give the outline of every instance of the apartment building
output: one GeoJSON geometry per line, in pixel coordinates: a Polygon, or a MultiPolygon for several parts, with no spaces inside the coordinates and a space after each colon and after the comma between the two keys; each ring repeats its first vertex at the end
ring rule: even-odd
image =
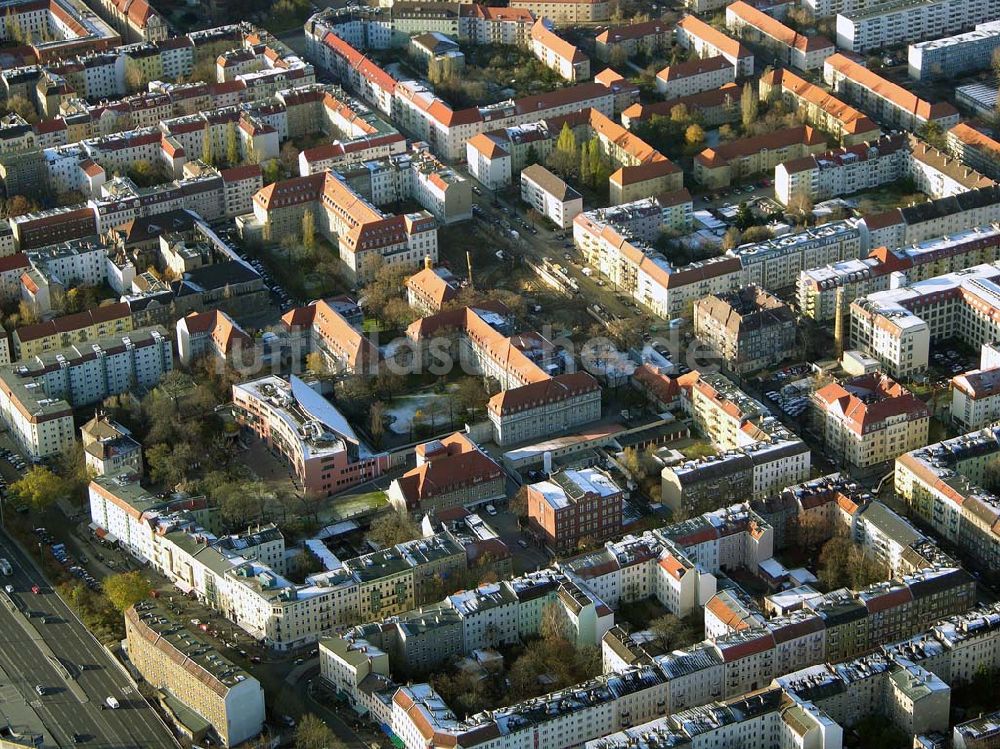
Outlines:
{"type": "Polygon", "coordinates": [[[87,469],[97,475],[118,475],[129,473],[139,475],[142,471],[142,445],[131,436],[130,430],[99,412],[81,427],[80,432],[87,469]]]}
{"type": "Polygon", "coordinates": [[[742,89],[733,82],[716,89],[661,102],[643,103],[635,103],[624,109],[621,114],[621,122],[627,128],[632,129],[636,124],[650,119],[654,116],[669,116],[674,107],[682,106],[689,111],[698,111],[707,126],[718,126],[725,123],[736,123],[740,118],[741,107],[740,102],[742,89]]]}
{"type": "Polygon", "coordinates": [[[988,424],[1000,419],[1000,369],[974,369],[951,378],[951,418],[958,428],[964,431],[979,430],[988,424]]]}
{"type": "Polygon", "coordinates": [[[125,334],[132,330],[132,317],[126,304],[118,302],[71,315],[53,318],[47,322],[24,325],[14,330],[11,336],[15,361],[29,358],[72,345],[73,341],[87,340],[125,334]]]}
{"type": "Polygon", "coordinates": [[[739,42],[717,30],[703,21],[692,15],[685,15],[675,26],[674,34],[676,42],[683,48],[691,51],[699,58],[707,58],[722,55],[733,65],[736,78],[750,77],[754,73],[754,57],[751,51],[739,42]]]}
{"type": "Polygon", "coordinates": [[[580,545],[603,541],[621,535],[624,496],[622,491],[606,473],[594,468],[566,470],[551,474],[547,480],[527,485],[527,504],[530,527],[553,553],[561,554],[577,549],[580,545]]]}
{"type": "Polygon", "coordinates": [[[624,26],[614,26],[606,29],[595,37],[595,54],[598,59],[605,63],[609,62],[615,49],[621,49],[627,57],[632,57],[641,49],[657,50],[667,47],[672,41],[671,26],[660,19],[655,19],[648,21],[634,23],[624,26]]]}
{"type": "Polygon", "coordinates": [[[254,341],[231,317],[221,310],[211,310],[203,313],[193,312],[179,319],[175,325],[176,342],[179,361],[186,366],[191,366],[196,360],[207,356],[223,365],[227,364],[237,367],[244,363],[244,356],[249,356],[253,350],[254,341]]]}
{"type": "Polygon", "coordinates": [[[1000,48],[1000,21],[988,21],[976,25],[974,30],[950,36],[909,44],[907,57],[909,76],[918,80],[933,80],[939,78],[959,78],[988,68],[996,49],[1000,48]]]}
{"type": "Polygon", "coordinates": [[[680,191],[683,187],[683,174],[681,169],[655,149],[597,109],[591,108],[573,114],[501,129],[470,140],[466,148],[467,160],[471,174],[485,183],[496,186],[510,184],[514,173],[528,166],[527,158],[531,149],[542,159],[554,148],[563,126],[572,128],[579,140],[597,138],[602,153],[616,169],[609,177],[609,191],[611,204],[626,203],[661,193],[680,191]]]}
{"type": "Polygon", "coordinates": [[[1000,11],[1000,4],[995,0],[959,0],[953,4],[940,0],[884,0],[868,5],[865,9],[839,12],[836,22],[837,47],[862,55],[870,50],[947,36],[987,21],[994,21],[1000,11]]]}
{"type": "Polygon", "coordinates": [[[132,477],[96,477],[89,488],[92,521],[113,541],[172,581],[182,592],[195,594],[203,604],[219,612],[265,646],[280,650],[296,649],[312,643],[323,634],[353,622],[400,613],[429,602],[435,575],[449,576],[466,564],[466,550],[448,531],[345,561],[340,567],[310,576],[304,584],[295,585],[282,576],[284,545],[282,537],[265,528],[235,537],[218,538],[201,527],[199,506],[204,510],[204,500],[160,498],[147,493],[132,477]]]}
{"type": "Polygon", "coordinates": [[[565,182],[540,164],[533,164],[521,170],[520,178],[521,188],[521,200],[561,229],[568,229],[577,215],[582,212],[583,204],[582,196],[565,182]]]}
{"type": "Polygon", "coordinates": [[[126,392],[140,392],[153,388],[172,367],[171,343],[164,328],[154,327],[131,330],[123,335],[93,338],[81,343],[27,357],[0,371],[0,416],[21,450],[35,459],[57,455],[72,444],[74,435],[72,409],[100,402],[109,396],[126,392]]]}
{"type": "Polygon", "coordinates": [[[816,201],[869,189],[905,178],[912,179],[918,190],[933,198],[941,198],[990,186],[993,181],[948,154],[942,152],[912,135],[896,134],[882,137],[877,141],[846,147],[780,164],[775,169],[775,193],[777,198],[786,204],[801,197],[816,201]]]}
{"type": "Polygon", "coordinates": [[[223,746],[237,746],[257,736],[264,729],[265,715],[264,691],[257,679],[224,657],[203,637],[175,618],[166,607],[146,599],[125,611],[126,649],[129,660],[147,684],[159,692],[161,701],[168,713],[177,716],[179,726],[185,725],[182,717],[186,711],[193,711],[204,723],[199,729],[191,732],[193,741],[202,742],[208,733],[223,746]]]}
{"type": "Polygon", "coordinates": [[[988,467],[1000,450],[1000,446],[992,429],[988,428],[914,450],[898,457],[895,464],[895,487],[898,494],[907,504],[908,514],[917,518],[946,540],[969,554],[987,569],[992,569],[998,558],[995,525],[1000,516],[1000,501],[994,493],[985,487],[988,467]]]}
{"type": "Polygon", "coordinates": [[[0,29],[0,33],[5,40],[12,40],[15,27],[29,40],[26,45],[40,62],[47,62],[93,51],[99,51],[116,48],[123,42],[121,36],[79,0],[47,0],[42,3],[22,2],[11,3],[11,12],[0,29]]]}
{"type": "Polygon", "coordinates": [[[533,26],[531,32],[530,48],[533,54],[547,67],[553,70],[566,80],[573,82],[583,81],[590,78],[590,60],[579,48],[563,39],[551,30],[546,18],[539,18],[533,26]]]}
{"type": "Polygon", "coordinates": [[[735,82],[735,73],[733,65],[722,55],[682,62],[664,68],[657,73],[655,80],[657,91],[667,99],[689,96],[719,88],[729,83],[735,82]]]}
{"type": "Polygon", "coordinates": [[[866,217],[863,222],[869,234],[871,247],[885,246],[892,249],[963,231],[972,226],[986,226],[1000,220],[1000,187],[985,187],[955,195],[866,217]]]}
{"type": "Polygon", "coordinates": [[[828,39],[820,35],[810,36],[800,34],[770,15],[741,0],[737,0],[726,8],[726,28],[743,42],[761,49],[764,57],[779,65],[791,67],[801,71],[815,70],[821,67],[826,59],[836,51],[834,44],[828,39]]]}
{"type": "Polygon", "coordinates": [[[399,512],[435,513],[457,507],[469,507],[480,506],[505,496],[506,475],[497,463],[470,438],[460,431],[447,437],[416,446],[416,466],[392,481],[387,492],[390,501],[399,512]]]}
{"type": "Polygon", "coordinates": [[[878,122],[889,127],[894,127],[915,132],[929,122],[936,122],[944,131],[958,123],[959,115],[956,109],[946,102],[931,103],[922,99],[864,67],[847,56],[839,53],[831,56],[824,63],[824,81],[838,94],[843,94],[872,116],[878,122]]]}
{"type": "Polygon", "coordinates": [[[905,135],[899,134],[882,137],[875,141],[842,147],[838,149],[781,163],[774,169],[775,198],[786,205],[791,205],[802,199],[814,202],[876,188],[881,185],[897,181],[908,175],[911,160],[905,135]]]}
{"type": "Polygon", "coordinates": [[[707,344],[723,361],[728,370],[741,375],[772,366],[793,355],[797,349],[795,319],[788,307],[775,297],[760,287],[748,286],[733,292],[709,295],[694,304],[694,327],[697,338],[707,344]]]}
{"type": "Polygon", "coordinates": [[[169,27],[167,21],[145,0],[101,0],[100,7],[104,16],[121,35],[123,39],[129,42],[153,42],[166,40],[169,35],[169,27]]]}
{"type": "Polygon", "coordinates": [[[406,333],[410,343],[409,350],[398,354],[411,360],[396,362],[419,370],[445,353],[469,369],[497,379],[502,389],[487,402],[487,416],[492,426],[494,442],[500,445],[512,444],[560,433],[600,418],[601,408],[600,387],[595,379],[585,372],[567,372],[555,358],[553,345],[537,333],[524,333],[508,338],[509,323],[506,307],[484,303],[471,307],[462,307],[420,319],[409,326],[406,333]],[[452,350],[442,351],[441,342],[451,341],[452,350]]]}
{"type": "Polygon", "coordinates": [[[327,371],[363,375],[373,375],[377,373],[381,355],[378,349],[361,331],[361,320],[350,320],[347,313],[357,311],[357,306],[351,301],[344,306],[340,304],[342,297],[324,300],[318,300],[308,305],[290,310],[282,316],[282,324],[286,333],[298,343],[296,353],[303,358],[309,353],[320,353],[327,371]]]}
{"type": "Polygon", "coordinates": [[[755,243],[747,243],[727,251],[727,256],[738,260],[740,264],[742,285],[755,285],[761,288],[774,290],[795,286],[802,271],[816,266],[859,257],[869,248],[869,242],[862,223],[855,218],[825,224],[798,232],[755,243]]]}
{"type": "Polygon", "coordinates": [[[447,269],[442,267],[434,268],[428,259],[422,270],[406,279],[405,284],[407,292],[407,302],[410,307],[416,310],[422,315],[432,315],[441,311],[446,304],[458,296],[461,286],[460,281],[447,269]]]}
{"type": "Polygon", "coordinates": [[[278,451],[294,471],[304,491],[330,495],[375,478],[388,467],[388,456],[373,453],[361,440],[340,412],[328,400],[292,374],[287,382],[273,375],[233,386],[233,412],[239,424],[278,451]]]}
{"type": "Polygon", "coordinates": [[[930,413],[926,405],[903,386],[885,375],[863,375],[827,385],[812,394],[810,402],[820,424],[826,449],[844,463],[859,468],[865,468],[894,458],[927,442],[930,413]]]}
{"type": "Polygon", "coordinates": [[[608,21],[610,17],[610,8],[607,0],[513,0],[510,4],[511,8],[526,10],[531,13],[537,18],[547,17],[557,24],[570,26],[575,24],[608,21]]]}
{"type": "MultiPolygon", "coordinates": [[[[965,123],[958,123],[946,133],[946,139],[948,151],[963,163],[992,180],[1000,179],[1000,142],[999,142],[965,123]]],[[[998,29],[998,39],[1000,39],[1000,29],[998,29]]]]}
{"type": "Polygon", "coordinates": [[[826,138],[813,127],[806,125],[778,129],[773,132],[720,144],[703,150],[694,157],[694,179],[705,188],[725,187],[754,175],[772,171],[779,163],[826,151],[826,138]]]}
{"type": "Polygon", "coordinates": [[[304,213],[311,212],[317,216],[316,228],[328,238],[337,242],[341,259],[351,277],[360,283],[370,278],[380,263],[399,264],[416,268],[427,257],[437,261],[437,223],[427,211],[392,216],[383,213],[361,197],[334,171],[272,183],[254,194],[254,215],[239,217],[237,225],[244,236],[271,242],[286,233],[300,233],[304,213]]]}
{"type": "Polygon", "coordinates": [[[782,488],[803,481],[808,477],[811,461],[810,449],[796,436],[783,427],[762,404],[750,397],[724,376],[717,374],[700,374],[681,399],[682,407],[705,437],[719,450],[719,454],[666,467],[661,471],[662,501],[673,509],[680,508],[696,513],[718,504],[739,501],[741,497],[761,498],[782,488]]]}
{"type": "Polygon", "coordinates": [[[922,372],[927,368],[930,345],[946,338],[957,337],[976,348],[1000,337],[993,313],[1000,305],[1000,292],[996,283],[1000,277],[1000,265],[992,263],[975,266],[872,294],[855,300],[851,306],[851,346],[865,351],[880,362],[888,374],[897,377],[905,377],[922,372]]]}
{"type": "Polygon", "coordinates": [[[845,301],[889,288],[895,273],[904,274],[910,283],[943,274],[956,272],[968,267],[1000,260],[1000,227],[990,225],[968,229],[894,250],[878,246],[865,257],[803,270],[798,279],[798,302],[801,313],[820,321],[832,319],[835,315],[837,290],[843,287],[845,301]]]}

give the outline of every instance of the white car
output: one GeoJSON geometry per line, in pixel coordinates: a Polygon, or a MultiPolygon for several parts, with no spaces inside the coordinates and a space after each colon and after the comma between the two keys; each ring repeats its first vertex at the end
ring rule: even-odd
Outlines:
{"type": "Polygon", "coordinates": [[[114,709],[118,709],[120,705],[119,701],[113,696],[108,696],[106,699],[106,703],[109,708],[114,709]]]}
{"type": "Polygon", "coordinates": [[[15,591],[13,586],[9,584],[7,585],[6,585],[4,589],[7,594],[12,595],[15,591]]]}

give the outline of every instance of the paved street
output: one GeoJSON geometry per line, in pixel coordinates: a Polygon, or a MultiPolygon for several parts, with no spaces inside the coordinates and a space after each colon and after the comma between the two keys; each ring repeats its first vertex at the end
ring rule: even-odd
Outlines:
{"type": "Polygon", "coordinates": [[[10,720],[14,728],[42,732],[44,747],[74,747],[73,734],[80,734],[86,747],[164,749],[177,746],[166,728],[119,667],[51,588],[35,565],[22,554],[5,534],[0,533],[0,556],[9,560],[13,567],[13,576],[0,578],[0,586],[13,585],[14,593],[1,592],[0,619],[0,712],[10,720]],[[100,706],[108,696],[115,696],[121,707],[116,710],[101,710],[100,706]],[[38,696],[35,691],[36,684],[51,689],[50,695],[38,696]],[[41,594],[31,593],[31,585],[40,585],[41,594]]]}

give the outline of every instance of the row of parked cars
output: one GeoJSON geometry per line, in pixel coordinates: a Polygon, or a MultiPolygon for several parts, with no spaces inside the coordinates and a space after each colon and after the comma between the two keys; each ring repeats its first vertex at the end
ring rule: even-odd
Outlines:
{"type": "Polygon", "coordinates": [[[769,399],[775,402],[782,411],[791,417],[797,417],[806,411],[809,406],[809,398],[801,394],[788,396],[778,391],[769,391],[766,394],[769,399]]]}
{"type": "Polygon", "coordinates": [[[53,557],[73,575],[82,581],[90,588],[95,591],[100,589],[100,582],[76,561],[85,563],[89,560],[82,555],[79,560],[74,560],[67,550],[65,544],[56,541],[44,527],[34,528],[35,535],[39,538],[40,542],[48,545],[53,557]]]}

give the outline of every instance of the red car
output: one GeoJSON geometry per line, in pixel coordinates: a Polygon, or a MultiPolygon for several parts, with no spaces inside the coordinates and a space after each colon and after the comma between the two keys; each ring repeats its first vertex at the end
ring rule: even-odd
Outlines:
{"type": "Polygon", "coordinates": [[[36,595],[40,593],[40,587],[36,584],[32,585],[31,589],[32,593],[36,595]]]}

